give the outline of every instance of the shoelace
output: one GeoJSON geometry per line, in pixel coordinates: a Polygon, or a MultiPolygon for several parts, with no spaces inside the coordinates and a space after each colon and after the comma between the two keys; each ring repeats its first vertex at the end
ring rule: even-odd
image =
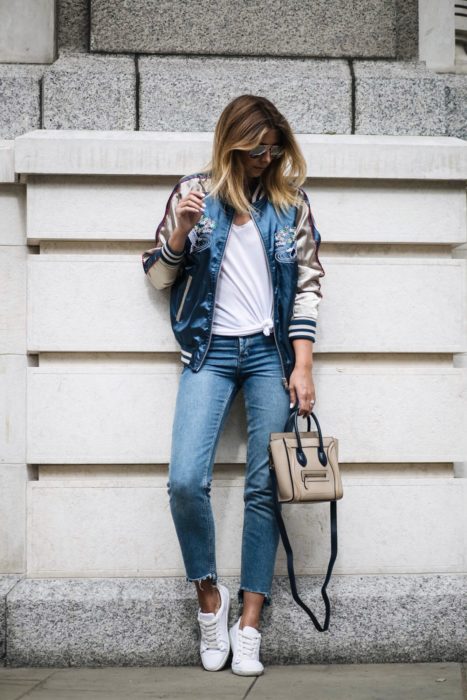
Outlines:
{"type": "Polygon", "coordinates": [[[238,629],[238,652],[239,656],[246,656],[253,659],[258,659],[259,654],[259,650],[261,637],[259,636],[252,638],[243,634],[242,630],[238,629]]]}
{"type": "Polygon", "coordinates": [[[199,620],[201,631],[201,635],[202,641],[206,648],[207,649],[216,649],[225,650],[225,643],[219,639],[218,621],[214,620],[208,621],[203,620],[199,620]]]}

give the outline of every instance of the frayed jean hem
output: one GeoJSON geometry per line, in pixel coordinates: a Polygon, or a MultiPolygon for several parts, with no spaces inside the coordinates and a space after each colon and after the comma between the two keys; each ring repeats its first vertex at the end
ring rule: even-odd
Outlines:
{"type": "Polygon", "coordinates": [[[255,591],[245,588],[240,588],[238,591],[238,603],[239,605],[243,605],[243,591],[264,594],[263,607],[270,606],[272,601],[271,595],[268,593],[261,591],[255,591]]]}
{"type": "Polygon", "coordinates": [[[207,580],[209,577],[212,581],[212,584],[215,585],[217,584],[218,578],[216,573],[211,573],[199,578],[191,578],[187,576],[186,577],[186,581],[189,582],[199,582],[199,586],[201,590],[203,590],[202,585],[202,581],[207,580]]]}

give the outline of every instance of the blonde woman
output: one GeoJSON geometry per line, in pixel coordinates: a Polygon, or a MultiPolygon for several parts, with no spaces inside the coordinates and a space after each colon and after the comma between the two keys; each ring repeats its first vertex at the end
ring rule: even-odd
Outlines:
{"type": "Polygon", "coordinates": [[[320,239],[305,191],[301,187],[306,178],[306,162],[286,119],[267,98],[247,94],[235,98],[223,109],[215,129],[211,162],[201,171],[181,178],[168,199],[166,210],[156,232],[156,246],[143,254],[143,268],[156,289],[170,288],[170,313],[172,328],[181,349],[181,372],[173,423],[168,488],[170,507],[186,570],[186,580],[195,583],[199,605],[200,647],[201,663],[207,671],[222,670],[232,649],[232,672],[241,675],[259,675],[265,670],[260,658],[260,621],[263,605],[271,605],[271,588],[279,537],[274,511],[267,448],[270,432],[282,431],[292,407],[299,403],[299,416],[309,416],[316,399],[312,374],[313,354],[323,269],[318,258],[320,239]],[[239,595],[240,616],[229,629],[229,589],[218,581],[215,548],[215,527],[210,499],[213,465],[218,439],[238,390],[243,389],[248,432],[239,595]]]}

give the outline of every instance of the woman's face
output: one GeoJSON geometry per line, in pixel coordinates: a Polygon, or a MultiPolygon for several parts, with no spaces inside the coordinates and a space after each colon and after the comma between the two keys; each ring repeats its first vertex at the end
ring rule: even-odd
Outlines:
{"type": "MultiPolygon", "coordinates": [[[[259,157],[255,158],[250,157],[247,151],[240,151],[240,157],[244,165],[246,175],[248,179],[261,176],[264,171],[270,164],[272,160],[269,150],[267,150],[264,154],[259,157]]],[[[261,145],[279,145],[280,141],[280,135],[278,129],[269,129],[263,137],[261,141],[261,145]]]]}

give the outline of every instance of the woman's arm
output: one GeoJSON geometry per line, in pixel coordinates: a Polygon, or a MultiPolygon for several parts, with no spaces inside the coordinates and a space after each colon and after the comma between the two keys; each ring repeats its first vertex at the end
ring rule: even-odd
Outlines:
{"type": "Polygon", "coordinates": [[[142,262],[144,271],[153,286],[158,290],[172,285],[175,280],[184,257],[184,252],[176,244],[179,238],[173,237],[177,224],[177,220],[175,210],[181,198],[180,183],[176,184],[168,199],[163,217],[156,230],[155,237],[155,246],[142,254],[142,262]],[[170,240],[175,244],[173,248],[169,241],[170,240]]]}
{"type": "Polygon", "coordinates": [[[302,199],[301,204],[298,208],[296,223],[296,234],[298,273],[297,286],[292,317],[289,324],[288,335],[294,349],[295,357],[295,365],[289,380],[289,387],[291,406],[299,401],[299,415],[305,416],[311,412],[314,406],[310,402],[315,400],[315,390],[312,376],[313,360],[313,343],[315,342],[318,316],[318,309],[322,296],[320,278],[324,276],[325,272],[318,258],[318,254],[321,237],[314,220],[308,198],[305,192],[300,188],[302,199]]]}
{"type": "Polygon", "coordinates": [[[320,278],[324,276],[325,272],[319,260],[318,253],[321,240],[320,234],[316,226],[307,195],[303,189],[299,188],[301,200],[296,219],[296,248],[298,268],[298,274],[297,285],[292,316],[289,325],[288,333],[291,343],[294,339],[301,338],[308,339],[314,342],[316,337],[318,309],[322,296],[320,278]]]}
{"type": "Polygon", "coordinates": [[[146,274],[155,288],[160,289],[171,286],[174,282],[184,261],[186,240],[189,232],[199,219],[204,208],[203,201],[203,193],[191,188],[187,182],[186,187],[186,192],[184,196],[182,190],[183,177],[173,189],[168,199],[164,215],[156,230],[155,237],[155,247],[145,251],[142,255],[142,264],[146,274]]]}

